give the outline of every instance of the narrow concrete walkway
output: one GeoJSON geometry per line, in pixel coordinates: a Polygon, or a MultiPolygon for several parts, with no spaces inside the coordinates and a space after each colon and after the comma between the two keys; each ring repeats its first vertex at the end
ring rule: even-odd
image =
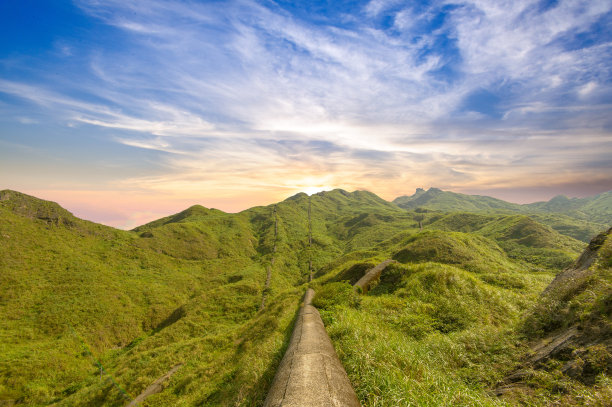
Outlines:
{"type": "Polygon", "coordinates": [[[318,311],[311,303],[314,293],[313,289],[308,289],[304,298],[304,302],[299,312],[288,348],[277,371],[271,388],[264,403],[264,407],[359,407],[360,404],[341,363],[326,332],[318,311]]]}
{"type": "Polygon", "coordinates": [[[379,279],[382,272],[388,265],[394,263],[398,262],[394,260],[389,259],[384,261],[376,266],[366,271],[363,277],[358,280],[353,286],[361,288],[363,294],[367,293],[371,286],[374,281],[379,279]]]}

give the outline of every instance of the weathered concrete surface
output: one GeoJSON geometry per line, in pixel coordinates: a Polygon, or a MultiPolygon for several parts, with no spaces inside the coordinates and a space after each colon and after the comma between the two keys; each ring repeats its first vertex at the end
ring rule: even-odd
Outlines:
{"type": "Polygon", "coordinates": [[[324,325],[316,308],[310,304],[315,292],[310,289],[306,292],[303,305],[299,312],[288,348],[278,369],[271,388],[264,403],[264,407],[358,407],[360,404],[341,363],[325,330],[324,325]]]}
{"type": "Polygon", "coordinates": [[[367,271],[362,278],[357,281],[354,285],[354,287],[359,287],[364,294],[368,292],[372,283],[374,281],[379,279],[382,272],[389,264],[394,263],[398,263],[394,260],[388,259],[367,271]]]}

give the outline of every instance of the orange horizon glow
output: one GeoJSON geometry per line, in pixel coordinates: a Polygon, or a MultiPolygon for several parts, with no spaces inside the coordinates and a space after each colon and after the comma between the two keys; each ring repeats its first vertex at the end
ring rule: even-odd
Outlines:
{"type": "MultiPolygon", "coordinates": [[[[376,189],[349,183],[343,186],[338,184],[312,185],[268,186],[259,190],[252,187],[244,190],[221,191],[215,195],[214,191],[198,193],[192,191],[184,193],[165,191],[119,190],[72,190],[50,189],[27,189],[11,188],[38,198],[56,202],[80,218],[121,229],[128,230],[147,223],[182,211],[196,204],[230,213],[236,213],[253,207],[270,205],[284,200],[300,192],[310,195],[339,188],[352,192],[356,190],[367,190],[388,201],[403,195],[412,195],[417,188],[429,189],[428,184],[418,184],[414,185],[379,182],[376,189]]],[[[448,187],[437,185],[432,186],[458,193],[492,196],[510,202],[522,204],[550,199],[557,194],[554,186],[548,189],[536,186],[511,188],[506,189],[493,187],[485,188],[448,187]]],[[[597,191],[598,185],[586,185],[581,194],[570,194],[570,197],[581,197],[593,195],[603,191],[597,191]]]]}

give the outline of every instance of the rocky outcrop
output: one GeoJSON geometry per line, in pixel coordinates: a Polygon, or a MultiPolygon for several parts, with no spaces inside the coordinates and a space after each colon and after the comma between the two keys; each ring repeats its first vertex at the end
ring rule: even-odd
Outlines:
{"type": "Polygon", "coordinates": [[[529,379],[535,375],[537,371],[546,371],[550,369],[550,360],[557,367],[558,373],[587,385],[595,384],[597,376],[603,373],[612,374],[612,269],[612,242],[610,238],[612,228],[594,238],[574,264],[559,274],[543,292],[538,304],[525,322],[525,330],[530,343],[530,351],[521,367],[508,376],[494,390],[498,396],[518,389],[533,386],[529,379]]]}
{"type": "Polygon", "coordinates": [[[394,260],[388,259],[368,270],[365,273],[354,285],[357,288],[361,289],[364,294],[368,292],[373,283],[379,279],[383,271],[388,265],[394,263],[398,262],[394,260]]]}

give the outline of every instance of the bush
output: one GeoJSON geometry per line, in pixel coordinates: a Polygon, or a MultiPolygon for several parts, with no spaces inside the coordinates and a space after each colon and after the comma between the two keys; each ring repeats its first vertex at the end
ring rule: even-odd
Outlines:
{"type": "Polygon", "coordinates": [[[361,299],[353,286],[346,282],[334,282],[321,287],[316,294],[313,300],[313,305],[318,308],[323,309],[330,309],[334,307],[344,305],[350,307],[356,308],[359,306],[361,299]]]}

